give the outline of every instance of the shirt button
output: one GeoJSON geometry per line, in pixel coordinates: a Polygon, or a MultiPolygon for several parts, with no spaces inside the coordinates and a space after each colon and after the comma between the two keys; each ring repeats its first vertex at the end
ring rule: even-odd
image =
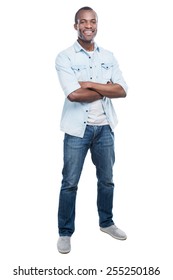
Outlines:
{"type": "Polygon", "coordinates": [[[91,59],[90,55],[89,58],[90,59],[91,59]]]}
{"type": "Polygon", "coordinates": [[[92,66],[90,66],[90,69],[92,69],[92,66]]]}
{"type": "Polygon", "coordinates": [[[92,77],[89,78],[92,79],[92,77]]]}

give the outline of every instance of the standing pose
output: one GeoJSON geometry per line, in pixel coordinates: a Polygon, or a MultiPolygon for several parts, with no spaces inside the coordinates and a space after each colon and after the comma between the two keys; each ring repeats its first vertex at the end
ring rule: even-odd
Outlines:
{"type": "Polygon", "coordinates": [[[61,125],[61,130],[65,133],[64,140],[64,164],[62,172],[63,176],[59,199],[58,220],[59,233],[58,246],[59,253],[68,253],[71,249],[71,242],[70,238],[74,232],[75,228],[75,206],[78,184],[87,152],[90,150],[92,161],[96,168],[96,173],[98,182],[97,187],[97,203],[99,219],[99,224],[101,231],[105,232],[117,239],[124,240],[127,238],[126,234],[115,225],[113,219],[113,194],[114,190],[113,175],[113,167],[115,159],[114,148],[114,128],[117,123],[117,118],[111,100],[113,98],[121,98],[126,96],[127,86],[123,78],[117,62],[112,52],[104,49],[97,45],[94,41],[97,31],[98,18],[96,13],[91,7],[83,7],[76,12],[74,28],[77,32],[78,39],[72,46],[59,53],[56,59],[56,69],[58,74],[59,80],[65,95],[64,107],[62,112],[61,125]]]}

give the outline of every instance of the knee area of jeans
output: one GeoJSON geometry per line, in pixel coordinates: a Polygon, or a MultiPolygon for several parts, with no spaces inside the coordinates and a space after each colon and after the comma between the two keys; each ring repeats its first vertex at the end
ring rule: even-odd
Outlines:
{"type": "Polygon", "coordinates": [[[110,182],[99,182],[98,184],[98,188],[99,190],[104,189],[102,190],[107,189],[114,189],[115,187],[114,183],[110,182]]]}
{"type": "Polygon", "coordinates": [[[76,192],[78,188],[77,186],[72,186],[74,187],[69,186],[67,187],[62,187],[61,190],[63,192],[76,192]]]}

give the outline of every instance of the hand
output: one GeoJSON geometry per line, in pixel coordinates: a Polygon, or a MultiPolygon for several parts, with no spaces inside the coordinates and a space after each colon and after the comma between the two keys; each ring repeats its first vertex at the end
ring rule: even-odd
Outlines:
{"type": "Polygon", "coordinates": [[[89,83],[91,82],[82,82],[80,81],[79,83],[81,87],[85,89],[89,89],[90,88],[89,83]]]}

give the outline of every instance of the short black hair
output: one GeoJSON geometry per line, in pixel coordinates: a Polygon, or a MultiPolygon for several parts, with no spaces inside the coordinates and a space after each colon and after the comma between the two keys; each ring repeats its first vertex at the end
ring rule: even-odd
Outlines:
{"type": "Polygon", "coordinates": [[[88,10],[93,11],[93,9],[91,7],[85,6],[81,8],[76,12],[75,17],[75,24],[77,24],[78,16],[80,11],[84,10],[88,10]]]}

